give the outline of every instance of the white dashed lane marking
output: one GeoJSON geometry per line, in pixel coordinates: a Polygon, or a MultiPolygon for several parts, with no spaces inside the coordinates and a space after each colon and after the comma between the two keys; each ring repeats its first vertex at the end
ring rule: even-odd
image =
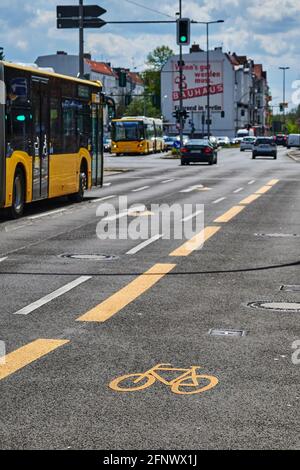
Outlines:
{"type": "Polygon", "coordinates": [[[146,186],[132,190],[132,192],[138,192],[149,188],[151,186],[146,186]]]}
{"type": "Polygon", "coordinates": [[[242,187],[240,188],[239,188],[232,192],[237,193],[238,193],[242,191],[244,188],[242,187]]]}
{"type": "Polygon", "coordinates": [[[55,291],[36,301],[29,305],[14,313],[16,315],[27,315],[29,314],[55,299],[70,291],[81,284],[91,279],[91,276],[82,276],[55,291]]]}
{"type": "Polygon", "coordinates": [[[222,201],[226,199],[226,197],[222,197],[218,199],[214,201],[213,200],[213,204],[217,204],[222,201]]]}
{"type": "Polygon", "coordinates": [[[158,234],[143,242],[127,252],[126,254],[130,255],[135,254],[152,243],[158,240],[163,237],[163,234],[158,234]]]}

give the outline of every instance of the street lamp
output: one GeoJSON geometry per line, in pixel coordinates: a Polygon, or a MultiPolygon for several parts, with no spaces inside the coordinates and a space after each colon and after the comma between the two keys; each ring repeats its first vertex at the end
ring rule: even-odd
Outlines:
{"type": "Polygon", "coordinates": [[[224,20],[216,20],[218,21],[201,22],[203,21],[197,22],[199,21],[195,22],[201,24],[206,24],[206,35],[207,49],[206,53],[207,67],[207,133],[208,139],[210,136],[210,83],[209,68],[210,64],[209,57],[209,25],[213,24],[224,23],[224,20]]]}
{"type": "Polygon", "coordinates": [[[286,70],[288,70],[291,68],[289,67],[279,67],[279,69],[283,71],[283,123],[285,123],[285,82],[286,70]]]}

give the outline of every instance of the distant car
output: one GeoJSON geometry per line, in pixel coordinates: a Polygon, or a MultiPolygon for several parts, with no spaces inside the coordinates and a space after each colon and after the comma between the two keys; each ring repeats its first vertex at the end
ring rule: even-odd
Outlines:
{"type": "Polygon", "coordinates": [[[188,165],[192,162],[206,162],[211,165],[217,164],[217,151],[209,140],[199,139],[191,139],[180,149],[181,161],[181,165],[188,165]]]}
{"type": "Polygon", "coordinates": [[[240,151],[251,150],[253,150],[253,146],[256,140],[256,138],[254,137],[244,137],[241,142],[240,145],[240,151]]]}
{"type": "Polygon", "coordinates": [[[166,150],[170,150],[175,147],[174,146],[175,142],[177,142],[177,140],[175,136],[164,136],[163,139],[164,139],[165,147],[166,150]]]}
{"type": "Polygon", "coordinates": [[[274,158],[275,160],[277,157],[277,146],[275,141],[274,138],[270,137],[258,137],[255,142],[253,146],[252,157],[252,159],[254,159],[258,156],[270,156],[274,158]]]}
{"type": "Polygon", "coordinates": [[[287,146],[287,136],[284,134],[278,134],[274,137],[276,144],[277,145],[287,146]]]}
{"type": "Polygon", "coordinates": [[[221,136],[223,137],[217,137],[218,146],[219,145],[221,146],[230,145],[230,141],[229,137],[225,136],[221,136]]]}
{"type": "Polygon", "coordinates": [[[104,138],[103,143],[103,147],[105,152],[111,152],[111,146],[112,142],[110,138],[104,138]]]}
{"type": "Polygon", "coordinates": [[[218,141],[216,137],[214,136],[210,136],[209,139],[208,138],[208,136],[204,136],[203,138],[204,140],[209,140],[213,145],[216,148],[218,148],[218,141]]]}
{"type": "Polygon", "coordinates": [[[241,143],[240,142],[239,138],[235,137],[234,137],[230,139],[230,143],[233,145],[241,143]]]}
{"type": "Polygon", "coordinates": [[[288,149],[292,147],[300,147],[300,134],[289,134],[287,141],[287,147],[288,149]]]}

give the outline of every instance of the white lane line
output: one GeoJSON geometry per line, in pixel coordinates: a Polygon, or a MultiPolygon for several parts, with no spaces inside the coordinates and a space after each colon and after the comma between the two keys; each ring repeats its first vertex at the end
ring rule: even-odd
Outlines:
{"type": "Polygon", "coordinates": [[[77,279],[69,283],[55,291],[51,293],[31,304],[14,313],[16,315],[27,315],[32,312],[38,309],[44,305],[57,298],[68,292],[76,287],[81,284],[91,279],[91,276],[82,276],[77,279]]]}
{"type": "Polygon", "coordinates": [[[143,242],[127,252],[126,254],[130,255],[135,254],[150,244],[158,240],[163,237],[163,234],[158,234],[143,242]]]}
{"type": "Polygon", "coordinates": [[[167,179],[169,180],[165,180],[161,182],[161,184],[165,184],[169,182],[175,181],[175,179],[167,179]]]}
{"type": "Polygon", "coordinates": [[[203,210],[200,210],[196,212],[188,216],[187,216],[181,220],[181,222],[185,222],[192,219],[201,213],[203,213],[203,210]]]}
{"type": "Polygon", "coordinates": [[[27,227],[32,225],[29,223],[26,224],[18,225],[14,227],[13,225],[13,227],[7,226],[9,227],[5,227],[5,232],[11,232],[22,229],[22,228],[27,227]]]}
{"type": "Polygon", "coordinates": [[[56,214],[65,212],[67,210],[65,209],[59,209],[57,210],[49,211],[42,214],[36,215],[37,216],[32,216],[28,217],[29,220],[33,220],[56,214]]]}
{"type": "Polygon", "coordinates": [[[240,188],[239,188],[232,192],[237,193],[238,193],[242,191],[244,188],[242,187],[240,188]]]}
{"type": "Polygon", "coordinates": [[[132,190],[132,192],[138,192],[149,188],[151,186],[143,186],[143,187],[132,190]]]}
{"type": "Polygon", "coordinates": [[[248,185],[253,185],[251,184],[255,183],[256,180],[252,180],[248,182],[248,185]]]}
{"type": "Polygon", "coordinates": [[[226,199],[226,197],[222,197],[218,199],[214,201],[213,200],[213,204],[217,204],[222,201],[226,199]]]}
{"type": "Polygon", "coordinates": [[[103,183],[103,186],[107,186],[105,187],[111,186],[112,183],[110,182],[106,183],[103,183]]]}
{"type": "Polygon", "coordinates": [[[6,260],[8,257],[2,257],[4,258],[0,258],[0,263],[6,260]]]}
{"type": "Polygon", "coordinates": [[[115,195],[112,195],[108,196],[96,199],[91,202],[95,203],[111,199],[117,196],[115,195]]]}
{"type": "Polygon", "coordinates": [[[188,188],[184,190],[181,190],[180,193],[187,193],[191,192],[200,188],[202,188],[205,186],[201,185],[195,185],[197,186],[193,186],[188,188]]]}
{"type": "Polygon", "coordinates": [[[117,214],[114,214],[110,216],[105,217],[105,218],[101,220],[105,221],[114,221],[118,219],[122,218],[131,214],[132,213],[141,212],[146,210],[146,206],[144,205],[137,205],[139,206],[134,206],[127,210],[121,212],[117,214]]]}

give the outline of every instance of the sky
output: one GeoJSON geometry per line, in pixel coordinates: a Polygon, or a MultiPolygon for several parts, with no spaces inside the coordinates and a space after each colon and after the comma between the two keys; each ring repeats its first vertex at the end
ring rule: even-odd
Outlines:
{"type": "MultiPolygon", "coordinates": [[[[282,71],[278,70],[279,65],[291,67],[286,73],[286,94],[290,109],[298,105],[296,86],[300,87],[300,0],[182,0],[183,16],[198,21],[225,20],[224,24],[211,25],[210,30],[210,47],[222,46],[225,52],[235,52],[239,55],[246,55],[258,63],[262,63],[267,73],[274,106],[282,101],[282,71]]],[[[6,59],[18,62],[33,63],[39,55],[53,54],[58,50],[63,50],[71,54],[78,54],[78,32],[74,30],[56,30],[56,5],[77,5],[79,0],[0,0],[0,46],[4,47],[6,59]]],[[[124,24],[108,24],[100,29],[90,29],[85,31],[85,52],[91,52],[94,59],[111,62],[114,67],[128,67],[140,71],[144,69],[147,54],[159,45],[168,45],[177,53],[175,24],[142,25],[124,24]]],[[[101,18],[106,21],[145,20],[175,20],[179,2],[172,0],[84,0],[84,4],[97,4],[108,11],[101,18]]],[[[192,25],[191,42],[199,44],[205,50],[206,38],[204,25],[192,25]]],[[[184,48],[184,52],[188,52],[188,48],[184,48]]]]}

